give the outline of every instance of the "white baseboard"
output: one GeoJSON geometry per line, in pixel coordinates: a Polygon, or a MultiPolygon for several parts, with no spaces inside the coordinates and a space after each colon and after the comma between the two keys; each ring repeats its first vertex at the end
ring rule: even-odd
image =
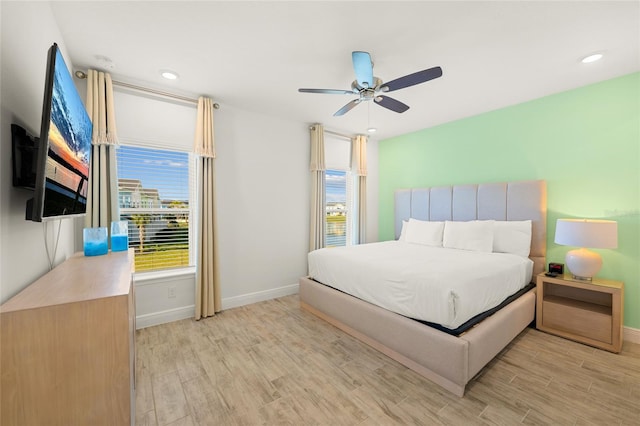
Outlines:
{"type": "Polygon", "coordinates": [[[163,311],[137,316],[136,317],[136,329],[140,329],[148,327],[194,317],[195,313],[195,308],[194,304],[189,306],[186,306],[163,311]]]}
{"type": "MultiPolygon", "coordinates": [[[[222,310],[229,309],[272,299],[298,293],[299,286],[297,283],[291,285],[229,298],[222,299],[222,310]]],[[[140,329],[148,327],[189,318],[193,318],[195,313],[195,306],[191,305],[163,311],[155,312],[148,314],[140,315],[136,317],[136,329],[140,329]]]]}
{"type": "Polygon", "coordinates": [[[299,285],[298,283],[281,287],[258,292],[222,299],[222,309],[224,310],[255,303],[299,293],[299,285]]]}
{"type": "Polygon", "coordinates": [[[628,327],[624,327],[623,330],[623,340],[634,343],[640,344],[640,329],[636,329],[628,327]]]}

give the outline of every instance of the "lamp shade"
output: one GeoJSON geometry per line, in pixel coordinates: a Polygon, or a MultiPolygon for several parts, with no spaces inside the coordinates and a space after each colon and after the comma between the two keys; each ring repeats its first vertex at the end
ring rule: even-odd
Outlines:
{"type": "Polygon", "coordinates": [[[617,247],[617,221],[582,219],[558,219],[556,224],[555,241],[556,244],[588,248],[612,249],[617,247]]]}
{"type": "Polygon", "coordinates": [[[587,249],[588,248],[595,248],[606,249],[617,248],[617,222],[604,220],[576,219],[558,219],[556,224],[555,243],[562,245],[577,246],[579,249],[570,250],[566,255],[565,260],[569,269],[575,279],[590,280],[596,275],[601,268],[602,264],[602,259],[600,255],[587,249]]]}

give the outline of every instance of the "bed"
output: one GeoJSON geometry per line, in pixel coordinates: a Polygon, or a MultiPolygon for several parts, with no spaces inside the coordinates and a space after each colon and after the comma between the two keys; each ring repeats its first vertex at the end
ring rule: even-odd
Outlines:
{"type": "MultiPolygon", "coordinates": [[[[458,335],[448,333],[449,327],[439,328],[429,326],[409,316],[402,315],[332,287],[330,282],[322,283],[308,276],[299,279],[301,307],[364,342],[453,393],[462,397],[468,382],[513,339],[535,319],[535,290],[523,291],[503,306],[484,315],[482,320],[458,335]]],[[[546,185],[544,181],[521,181],[505,183],[490,183],[395,190],[395,238],[400,238],[404,222],[413,219],[436,222],[447,221],[463,222],[474,221],[531,221],[531,242],[529,256],[531,267],[530,276],[534,277],[544,270],[546,247],[546,185]]],[[[446,325],[456,326],[460,320],[446,325]]]]}

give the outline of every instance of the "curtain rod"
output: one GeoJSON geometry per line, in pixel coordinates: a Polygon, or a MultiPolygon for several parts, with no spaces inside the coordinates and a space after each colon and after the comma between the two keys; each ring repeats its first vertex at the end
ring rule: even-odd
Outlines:
{"type": "MultiPolygon", "coordinates": [[[[342,137],[347,139],[350,140],[354,137],[347,135],[333,131],[325,129],[324,128],[324,132],[332,135],[342,137]]],[[[310,126],[309,129],[311,130],[315,130],[315,126],[310,126]]]]}
{"type": "MultiPolygon", "coordinates": [[[[198,104],[198,100],[184,96],[174,94],[154,89],[144,87],[116,80],[112,80],[112,84],[119,86],[139,91],[153,94],[161,96],[175,99],[191,103],[198,104]]],[[[77,78],[82,79],[86,79],[87,75],[84,71],[79,70],[74,73],[77,78]]],[[[217,103],[213,104],[214,109],[219,109],[220,105],[217,103]]]]}

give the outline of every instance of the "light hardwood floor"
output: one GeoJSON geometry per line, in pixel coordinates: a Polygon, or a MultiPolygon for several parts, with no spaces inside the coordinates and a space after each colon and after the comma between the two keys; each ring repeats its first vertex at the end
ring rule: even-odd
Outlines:
{"type": "Polygon", "coordinates": [[[390,359],[299,308],[299,298],[295,295],[228,310],[202,321],[185,320],[139,330],[137,334],[137,380],[136,425],[412,425],[537,424],[570,425],[640,425],[640,345],[625,342],[622,352],[617,355],[530,329],[526,330],[506,348],[469,384],[464,398],[458,398],[390,359]]]}

